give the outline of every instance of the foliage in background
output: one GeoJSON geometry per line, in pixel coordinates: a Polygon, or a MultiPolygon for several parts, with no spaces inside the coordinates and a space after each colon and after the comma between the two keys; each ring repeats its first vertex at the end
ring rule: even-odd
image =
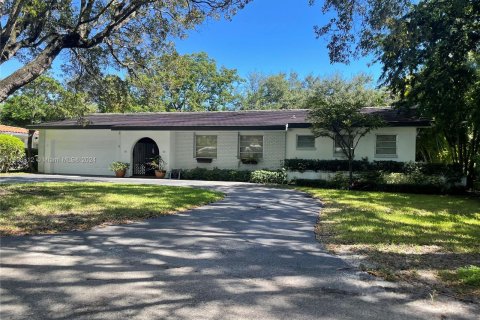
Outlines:
{"type": "Polygon", "coordinates": [[[416,142],[416,161],[426,162],[433,163],[452,163],[453,161],[452,155],[447,141],[443,132],[438,127],[434,126],[429,128],[422,128],[418,130],[416,142]]]}
{"type": "Polygon", "coordinates": [[[367,86],[370,81],[367,77],[360,75],[348,81],[337,76],[333,78],[324,80],[316,89],[313,95],[308,98],[306,102],[306,107],[310,109],[308,118],[312,125],[312,131],[316,137],[327,137],[338,143],[349,164],[349,172],[350,182],[353,183],[353,168],[352,163],[355,158],[355,151],[360,140],[368,133],[385,124],[379,115],[360,112],[365,108],[385,105],[380,99],[381,95],[378,90],[370,89],[367,86]]]}
{"type": "Polygon", "coordinates": [[[95,111],[102,113],[122,113],[135,111],[134,108],[134,102],[131,95],[129,83],[116,75],[107,75],[101,78],[91,78],[87,85],[82,88],[84,92],[87,92],[90,99],[95,105],[97,110],[95,111]]]}
{"type": "Polygon", "coordinates": [[[42,75],[31,83],[25,86],[5,101],[0,107],[0,122],[15,126],[24,127],[28,125],[49,121],[62,120],[68,118],[80,118],[85,114],[93,111],[92,105],[88,102],[86,94],[82,93],[74,93],[65,89],[59,81],[47,75],[42,75]]]}
{"type": "Polygon", "coordinates": [[[292,72],[288,75],[284,73],[273,74],[268,76],[260,73],[252,73],[247,77],[241,109],[246,110],[277,109],[295,109],[304,108],[305,100],[312,88],[314,81],[314,76],[308,76],[304,79],[300,79],[298,74],[292,72]]]}
{"type": "Polygon", "coordinates": [[[235,69],[229,69],[222,66],[218,67],[216,62],[205,53],[198,53],[181,55],[174,52],[154,57],[146,61],[144,65],[133,66],[127,76],[123,79],[116,75],[106,75],[102,77],[78,77],[70,80],[68,86],[74,90],[87,93],[91,100],[97,107],[97,111],[103,113],[149,112],[170,111],[219,111],[237,108],[240,98],[237,88],[242,81],[235,69]]]}
{"type": "Polygon", "coordinates": [[[149,61],[144,69],[134,70],[129,79],[134,97],[137,104],[147,108],[157,108],[163,111],[219,111],[234,108],[238,102],[238,96],[235,91],[237,84],[241,80],[236,70],[223,67],[218,68],[215,61],[203,53],[199,53],[180,55],[176,53],[166,54],[149,61]]]}
{"type": "Polygon", "coordinates": [[[0,134],[0,172],[7,172],[15,162],[21,160],[25,155],[24,149],[24,145],[23,141],[16,137],[4,134],[0,134]]]}

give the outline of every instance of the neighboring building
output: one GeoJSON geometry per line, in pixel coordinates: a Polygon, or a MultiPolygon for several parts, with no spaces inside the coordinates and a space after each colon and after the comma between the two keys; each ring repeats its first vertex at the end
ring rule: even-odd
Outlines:
{"type": "MultiPolygon", "coordinates": [[[[110,175],[109,164],[114,161],[129,162],[131,165],[128,175],[145,175],[145,161],[159,154],[168,163],[167,170],[196,168],[260,169],[264,168],[273,169],[281,168],[283,160],[292,158],[311,159],[339,159],[343,158],[334,142],[328,138],[314,138],[306,119],[308,110],[276,110],[272,111],[211,112],[110,114],[94,114],[86,117],[88,125],[83,126],[74,120],[69,120],[39,124],[31,127],[40,130],[39,157],[39,172],[48,173],[110,175]]],[[[428,120],[409,117],[389,108],[366,108],[362,112],[378,112],[389,125],[371,132],[361,140],[356,150],[356,159],[366,158],[373,160],[415,161],[417,128],[430,125],[428,120]]]]}
{"type": "MultiPolygon", "coordinates": [[[[26,147],[27,147],[29,130],[24,128],[11,126],[4,125],[0,124],[0,134],[6,134],[14,136],[19,138],[24,142],[25,146],[26,147]]],[[[36,149],[38,146],[39,137],[39,133],[37,130],[34,134],[32,142],[32,148],[36,149]]]]}

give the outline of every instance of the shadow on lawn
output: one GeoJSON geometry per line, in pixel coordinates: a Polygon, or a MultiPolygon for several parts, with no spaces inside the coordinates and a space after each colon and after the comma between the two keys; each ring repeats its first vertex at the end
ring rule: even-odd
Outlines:
{"type": "Polygon", "coordinates": [[[456,196],[445,196],[385,193],[329,190],[324,190],[316,196],[324,196],[327,201],[327,207],[320,226],[327,228],[333,236],[329,239],[335,243],[375,245],[436,245],[447,251],[480,253],[480,199],[456,196]]]}
{"type": "MultiPolygon", "coordinates": [[[[2,243],[2,318],[59,319],[111,319],[115,318],[170,319],[301,319],[338,318],[371,319],[373,315],[389,314],[389,319],[431,319],[437,310],[425,308],[411,304],[412,294],[405,292],[389,292],[371,283],[361,283],[341,260],[325,253],[314,239],[313,227],[319,208],[318,202],[292,190],[275,191],[259,187],[222,189],[230,193],[224,200],[188,213],[120,226],[113,226],[88,232],[76,232],[57,235],[8,238],[2,243]]],[[[459,319],[474,319],[476,309],[472,305],[466,309],[455,309],[453,316],[459,319]]]]}
{"type": "Polygon", "coordinates": [[[84,230],[103,223],[120,223],[168,214],[201,205],[220,199],[220,194],[205,190],[167,186],[148,185],[90,183],[55,183],[41,184],[22,184],[8,185],[3,188],[4,193],[0,199],[0,209],[2,213],[2,220],[0,224],[0,234],[5,235],[14,233],[21,234],[31,234],[75,230],[84,230]]]}
{"type": "Polygon", "coordinates": [[[328,203],[324,216],[317,226],[318,236],[332,251],[363,256],[365,264],[370,266],[372,270],[388,279],[403,277],[406,273],[410,274],[409,279],[420,280],[446,290],[446,285],[458,292],[466,293],[466,298],[480,301],[480,288],[466,287],[459,283],[446,283],[437,276],[446,271],[452,272],[461,267],[480,264],[480,199],[461,196],[444,196],[382,193],[373,192],[323,191],[328,203]],[[418,276],[417,271],[429,275],[425,277],[418,276]]]}

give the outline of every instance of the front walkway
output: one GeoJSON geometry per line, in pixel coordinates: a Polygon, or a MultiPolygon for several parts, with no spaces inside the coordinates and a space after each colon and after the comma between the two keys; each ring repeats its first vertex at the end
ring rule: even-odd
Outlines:
{"type": "Polygon", "coordinates": [[[397,287],[392,283],[376,280],[351,268],[339,258],[326,253],[315,239],[313,230],[320,208],[320,202],[294,190],[270,188],[252,184],[221,182],[100,178],[36,175],[0,176],[0,182],[61,181],[106,181],[179,185],[214,188],[228,194],[224,200],[189,212],[130,224],[104,227],[85,232],[73,232],[51,235],[3,238],[1,244],[1,319],[268,319],[440,319],[443,314],[448,319],[474,319],[477,315],[473,306],[438,298],[431,300],[421,294],[416,295],[397,287]]]}

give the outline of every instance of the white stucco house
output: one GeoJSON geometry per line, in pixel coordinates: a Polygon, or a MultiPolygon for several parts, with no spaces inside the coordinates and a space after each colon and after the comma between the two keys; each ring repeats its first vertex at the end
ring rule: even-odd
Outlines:
{"type": "MultiPolygon", "coordinates": [[[[253,170],[266,168],[271,169],[281,168],[284,159],[343,159],[335,142],[328,138],[314,138],[307,120],[307,110],[278,110],[273,111],[203,112],[167,113],[102,114],[93,114],[86,117],[88,125],[81,125],[75,120],[69,120],[39,124],[31,127],[40,130],[39,151],[39,171],[45,173],[94,175],[111,175],[109,164],[114,161],[127,162],[131,164],[128,175],[149,175],[144,163],[159,153],[167,163],[167,170],[178,169],[189,169],[197,167],[253,170]]],[[[378,112],[385,120],[388,125],[370,133],[362,139],[356,150],[356,159],[366,158],[373,160],[415,161],[415,153],[417,129],[430,125],[428,120],[403,115],[392,109],[365,108],[362,112],[378,112]]]]}

